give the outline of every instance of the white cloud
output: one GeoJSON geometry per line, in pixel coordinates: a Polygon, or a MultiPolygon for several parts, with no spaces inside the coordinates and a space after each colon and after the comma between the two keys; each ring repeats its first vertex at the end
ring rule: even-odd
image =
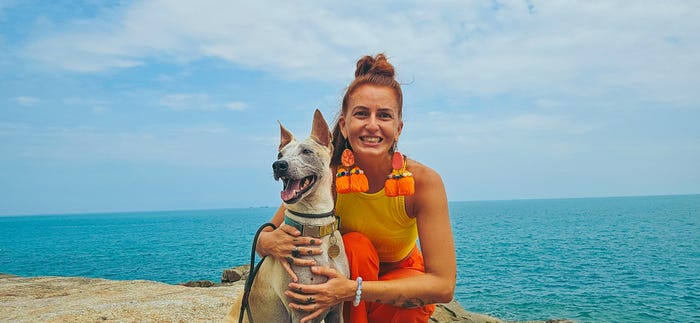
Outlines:
{"type": "Polygon", "coordinates": [[[20,105],[25,106],[31,106],[36,104],[40,102],[40,99],[33,97],[24,96],[20,96],[15,98],[14,97],[14,101],[20,105]]]}
{"type": "Polygon", "coordinates": [[[451,168],[460,167],[459,160],[468,161],[487,160],[492,156],[514,156],[526,156],[543,160],[559,160],[591,152],[592,134],[605,128],[606,125],[590,121],[578,120],[566,115],[551,113],[518,113],[510,115],[490,116],[460,113],[431,112],[411,118],[419,122],[407,121],[404,128],[405,132],[400,139],[399,147],[420,160],[437,167],[451,168]]]}
{"type": "Polygon", "coordinates": [[[109,100],[101,99],[90,98],[80,97],[67,97],[61,100],[63,103],[70,106],[84,106],[96,108],[103,108],[112,104],[109,100]]]}
{"type": "Polygon", "coordinates": [[[559,108],[564,106],[564,103],[556,100],[549,99],[545,99],[541,98],[542,99],[537,99],[535,103],[537,107],[547,109],[554,109],[559,108]]]}
{"type": "Polygon", "coordinates": [[[211,57],[289,77],[346,80],[352,75],[348,68],[362,54],[385,50],[399,68],[399,77],[428,86],[458,90],[465,95],[486,95],[518,92],[543,94],[562,92],[585,97],[617,92],[622,89],[647,98],[681,104],[698,103],[700,97],[693,88],[700,84],[700,76],[692,71],[700,69],[700,36],[699,3],[691,1],[662,2],[654,1],[639,1],[632,5],[624,1],[560,3],[548,2],[533,6],[521,1],[448,1],[436,3],[409,2],[397,7],[375,7],[371,10],[362,10],[362,4],[332,4],[324,2],[289,3],[284,1],[241,4],[218,1],[163,1],[136,2],[120,14],[92,20],[35,40],[25,51],[32,57],[57,67],[79,71],[97,71],[106,69],[137,67],[150,59],[189,60],[211,57]]]}
{"type": "Polygon", "coordinates": [[[80,32],[61,34],[56,34],[29,45],[25,50],[27,56],[38,60],[48,65],[72,71],[83,72],[100,72],[108,69],[137,67],[143,65],[136,52],[126,52],[127,46],[118,40],[111,37],[110,32],[96,32],[87,27],[88,32],[80,32]],[[121,47],[125,50],[117,50],[121,47]]]}
{"type": "Polygon", "coordinates": [[[248,106],[245,102],[235,101],[237,102],[233,102],[225,104],[226,109],[236,111],[242,111],[247,109],[249,107],[248,106]]]}
{"type": "Polygon", "coordinates": [[[163,96],[160,100],[160,104],[164,106],[168,107],[174,110],[189,110],[193,109],[204,110],[213,110],[215,106],[211,103],[208,95],[199,93],[195,94],[178,93],[176,94],[170,94],[163,96]]]}
{"type": "Polygon", "coordinates": [[[200,93],[176,93],[174,94],[169,94],[162,97],[159,101],[160,104],[174,110],[219,110],[242,111],[248,108],[248,104],[244,102],[238,101],[226,103],[220,103],[213,100],[208,94],[200,93]]]}
{"type": "Polygon", "coordinates": [[[185,166],[209,167],[213,168],[260,167],[269,163],[270,152],[276,151],[276,145],[268,140],[261,141],[258,135],[237,133],[226,127],[214,124],[203,124],[184,127],[176,125],[161,125],[133,131],[122,131],[91,127],[40,127],[23,124],[0,123],[0,141],[12,143],[0,146],[0,159],[66,160],[80,163],[111,162],[185,166]]]}
{"type": "Polygon", "coordinates": [[[588,133],[596,127],[586,125],[578,124],[569,120],[570,119],[560,116],[548,115],[529,113],[511,117],[501,121],[495,126],[503,130],[522,135],[540,135],[545,134],[557,136],[568,135],[582,135],[588,133]]]}
{"type": "MultiPolygon", "coordinates": [[[[355,59],[364,54],[385,51],[395,65],[406,95],[406,125],[398,148],[439,171],[452,189],[449,194],[463,194],[464,187],[491,192],[490,197],[507,197],[518,191],[541,196],[568,194],[553,182],[580,172],[579,182],[588,182],[592,173],[602,179],[598,188],[618,179],[632,182],[638,178],[660,178],[667,169],[675,170],[683,181],[693,182],[698,157],[697,128],[692,123],[700,105],[700,54],[700,1],[576,1],[560,2],[492,1],[374,2],[276,1],[254,2],[243,5],[233,1],[135,0],[100,9],[98,1],[78,13],[50,5],[35,13],[23,5],[27,19],[15,27],[27,33],[0,35],[0,59],[9,72],[1,75],[9,86],[4,101],[19,106],[55,104],[52,109],[25,109],[21,118],[26,124],[0,123],[0,160],[63,160],[76,164],[89,163],[194,166],[199,168],[253,167],[267,173],[279,140],[275,119],[279,118],[291,130],[309,128],[310,106],[321,108],[330,123],[335,115],[342,89],[351,80],[355,59]],[[293,95],[276,91],[290,79],[303,88],[309,79],[330,87],[293,95]],[[196,115],[147,110],[154,103],[176,111],[213,112],[196,115]],[[547,191],[533,190],[529,184],[542,179],[553,186],[547,191]],[[618,172],[635,163],[639,171],[623,179],[618,172]],[[265,104],[271,94],[284,104],[265,104]],[[222,68],[209,76],[210,68],[222,68]]],[[[0,18],[12,6],[0,0],[0,18]]]]}

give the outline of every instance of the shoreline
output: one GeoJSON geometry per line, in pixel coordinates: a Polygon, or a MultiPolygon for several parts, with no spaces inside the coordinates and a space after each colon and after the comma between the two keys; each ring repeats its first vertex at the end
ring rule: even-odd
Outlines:
{"type": "MultiPolygon", "coordinates": [[[[146,280],[112,280],[100,278],[73,277],[67,276],[48,276],[26,277],[0,273],[0,321],[23,322],[109,321],[130,322],[219,322],[224,318],[235,298],[243,290],[244,280],[228,283],[217,283],[209,287],[187,287],[187,283],[207,282],[209,281],[195,281],[176,285],[146,280]]],[[[464,310],[457,301],[446,304],[439,304],[430,322],[507,323],[497,318],[464,310]]],[[[573,322],[568,320],[547,320],[547,322],[573,322]]]]}

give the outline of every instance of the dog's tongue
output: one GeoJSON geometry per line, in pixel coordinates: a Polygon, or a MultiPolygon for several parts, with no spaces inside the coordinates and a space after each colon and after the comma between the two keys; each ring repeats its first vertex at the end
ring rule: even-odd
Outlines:
{"type": "Polygon", "coordinates": [[[287,201],[293,199],[300,190],[300,185],[301,181],[299,180],[293,180],[295,181],[290,181],[283,191],[281,191],[281,198],[283,201],[287,201]]]}

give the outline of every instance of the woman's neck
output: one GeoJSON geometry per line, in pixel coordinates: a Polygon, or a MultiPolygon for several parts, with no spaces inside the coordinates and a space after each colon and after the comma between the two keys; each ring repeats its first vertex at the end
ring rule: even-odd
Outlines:
{"type": "Polygon", "coordinates": [[[384,156],[371,156],[363,158],[360,156],[355,156],[356,163],[364,172],[368,179],[369,185],[369,193],[379,192],[384,187],[384,183],[387,175],[391,173],[391,156],[387,154],[384,156]]]}

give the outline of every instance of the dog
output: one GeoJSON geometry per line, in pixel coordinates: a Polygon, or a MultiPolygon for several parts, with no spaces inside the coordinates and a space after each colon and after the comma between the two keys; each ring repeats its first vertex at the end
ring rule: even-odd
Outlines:
{"type": "MultiPolygon", "coordinates": [[[[296,227],[303,235],[319,238],[322,242],[321,247],[323,251],[322,255],[300,256],[308,259],[313,258],[317,265],[334,268],[343,275],[349,278],[349,269],[341,235],[338,230],[339,222],[333,213],[334,201],[331,188],[333,177],[330,167],[332,147],[331,134],[327,124],[320,111],[315,110],[311,134],[305,141],[297,141],[292,134],[280,124],[281,137],[278,158],[273,164],[274,180],[282,180],[284,188],[280,195],[286,208],[284,223],[296,227]]],[[[253,283],[248,300],[250,306],[248,310],[252,316],[254,323],[279,322],[297,322],[309,313],[298,312],[289,307],[289,299],[283,294],[292,280],[281,263],[270,256],[261,264],[253,283]]],[[[313,274],[307,266],[296,266],[291,264],[300,284],[320,284],[327,280],[326,276],[313,274]]],[[[329,323],[343,322],[343,307],[341,302],[313,321],[329,323]]],[[[238,322],[243,295],[241,293],[225,318],[225,322],[238,322]]],[[[243,322],[249,322],[246,314],[243,322]]]]}

